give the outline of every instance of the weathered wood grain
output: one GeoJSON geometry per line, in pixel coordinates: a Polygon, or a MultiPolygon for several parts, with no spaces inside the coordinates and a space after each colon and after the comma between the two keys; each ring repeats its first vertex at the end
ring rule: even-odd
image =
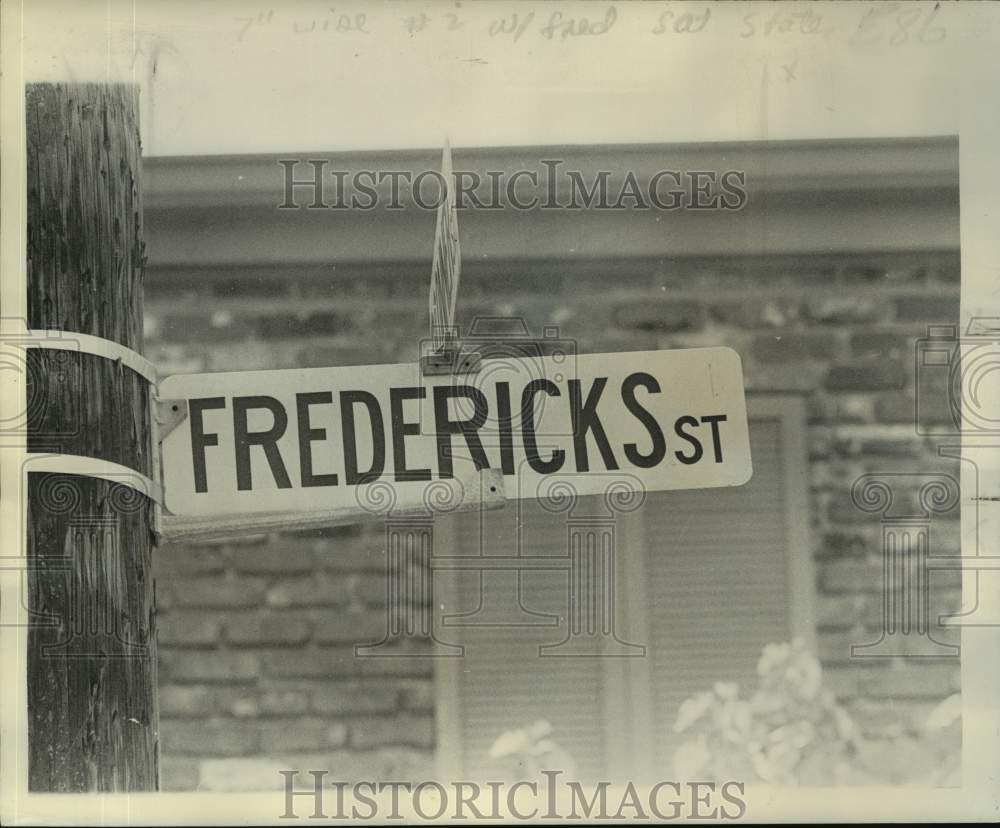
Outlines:
{"type": "MultiPolygon", "coordinates": [[[[145,791],[158,789],[158,718],[156,690],[155,597],[151,575],[152,503],[122,484],[63,474],[30,474],[28,486],[29,633],[28,642],[29,785],[32,791],[145,791]]],[[[27,87],[28,326],[43,329],[92,334],[141,351],[144,253],[140,180],[141,173],[137,88],[124,85],[37,85],[27,87]]],[[[29,358],[29,449],[90,456],[110,460],[149,475],[152,465],[147,381],[113,361],[78,353],[35,351],[29,358]]]]}

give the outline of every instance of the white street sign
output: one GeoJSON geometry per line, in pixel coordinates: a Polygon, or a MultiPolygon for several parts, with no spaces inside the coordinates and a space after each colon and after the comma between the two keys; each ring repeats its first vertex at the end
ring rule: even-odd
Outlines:
{"type": "Polygon", "coordinates": [[[390,485],[402,500],[411,501],[436,481],[470,479],[483,467],[502,471],[506,498],[532,497],[549,476],[569,477],[578,495],[603,493],[609,471],[616,471],[646,490],[692,489],[742,485],[752,474],[741,364],[735,350],[721,348],[484,359],[478,374],[423,377],[415,364],[180,375],[168,377],[159,388],[160,399],[187,400],[189,414],[161,443],[166,507],[176,515],[209,515],[342,510],[360,506],[362,490],[373,481],[390,485]]]}

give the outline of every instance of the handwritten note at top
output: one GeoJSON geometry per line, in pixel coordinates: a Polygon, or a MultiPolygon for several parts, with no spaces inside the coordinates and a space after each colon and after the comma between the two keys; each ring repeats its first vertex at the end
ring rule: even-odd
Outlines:
{"type": "Polygon", "coordinates": [[[405,16],[379,6],[324,9],[323,13],[293,15],[271,8],[250,15],[234,18],[234,33],[238,42],[250,41],[257,31],[282,31],[301,37],[349,38],[400,32],[411,37],[461,31],[464,38],[475,32],[502,43],[578,41],[605,36],[616,30],[627,30],[630,37],[645,34],[653,38],[696,35],[705,32],[730,33],[737,38],[782,38],[846,36],[849,47],[897,47],[906,44],[928,45],[944,41],[948,33],[939,18],[940,6],[887,1],[861,10],[854,25],[838,27],[818,9],[754,6],[740,14],[724,16],[712,10],[712,5],[666,7],[650,4],[587,4],[585,13],[579,12],[580,6],[552,9],[552,5],[538,6],[521,5],[500,15],[491,15],[487,3],[478,7],[475,14],[457,4],[453,10],[442,12],[436,7],[416,11],[412,5],[405,16]]]}

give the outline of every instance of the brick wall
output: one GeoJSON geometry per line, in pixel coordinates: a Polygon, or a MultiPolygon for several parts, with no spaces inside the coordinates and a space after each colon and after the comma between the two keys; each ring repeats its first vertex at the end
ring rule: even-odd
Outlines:
{"type": "MultiPolygon", "coordinates": [[[[762,260],[709,260],[510,264],[466,263],[458,314],[465,324],[478,315],[522,315],[535,334],[552,323],[584,353],[727,344],[742,354],[748,389],[797,391],[807,396],[812,549],[817,575],[815,602],[819,648],[829,683],[870,733],[899,734],[915,731],[934,703],[958,689],[958,660],[851,661],[850,644],[874,641],[881,611],[881,542],[878,516],[860,512],[849,501],[850,484],[863,472],[942,470],[957,476],[957,462],[938,458],[934,441],[915,434],[913,342],[932,324],[958,323],[959,267],[957,252],[916,255],[815,256],[762,260]]],[[[328,768],[336,778],[417,778],[434,775],[434,697],[431,659],[351,659],[353,641],[378,637],[383,627],[382,526],[372,525],[199,546],[165,546],[157,554],[161,653],[161,731],[165,788],[259,789],[279,786],[278,768],[328,768]]],[[[425,263],[396,269],[273,269],[203,272],[153,268],[148,276],[146,352],[164,373],[340,365],[413,360],[427,321],[425,263]]],[[[958,551],[958,510],[933,524],[934,552],[958,551]]],[[[958,575],[932,581],[934,614],[958,607],[958,575]]]]}

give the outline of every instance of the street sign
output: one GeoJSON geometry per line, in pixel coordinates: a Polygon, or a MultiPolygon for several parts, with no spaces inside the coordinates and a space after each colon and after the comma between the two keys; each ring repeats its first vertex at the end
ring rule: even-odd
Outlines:
{"type": "Polygon", "coordinates": [[[580,355],[555,354],[483,360],[477,374],[425,377],[416,364],[174,375],[160,383],[160,398],[187,403],[188,416],[162,439],[162,466],[166,508],[176,515],[208,515],[343,510],[358,506],[361,489],[378,481],[409,502],[436,482],[468,479],[482,468],[500,470],[506,498],[530,497],[550,476],[557,475],[581,495],[603,493],[609,470],[625,474],[637,489],[660,490],[738,486],[751,478],[751,461],[740,358],[733,349],[716,348],[580,355]]]}
{"type": "Polygon", "coordinates": [[[461,270],[461,253],[459,241],[456,194],[453,176],[450,145],[446,139],[443,151],[441,175],[445,192],[437,211],[429,300],[430,335],[436,351],[443,349],[448,342],[448,333],[453,329],[458,288],[461,270]]]}

